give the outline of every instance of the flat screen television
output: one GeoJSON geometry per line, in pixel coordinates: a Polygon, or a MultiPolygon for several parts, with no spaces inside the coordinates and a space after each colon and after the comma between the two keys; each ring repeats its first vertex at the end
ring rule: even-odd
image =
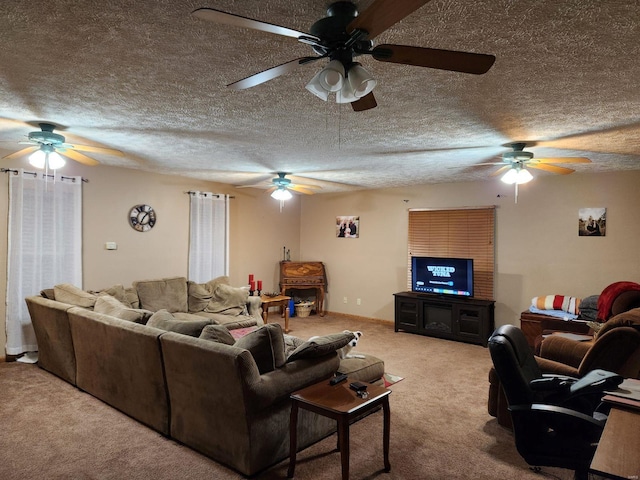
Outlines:
{"type": "Polygon", "coordinates": [[[473,296],[473,259],[412,256],[411,261],[412,291],[422,293],[442,294],[471,297],[473,296]]]}

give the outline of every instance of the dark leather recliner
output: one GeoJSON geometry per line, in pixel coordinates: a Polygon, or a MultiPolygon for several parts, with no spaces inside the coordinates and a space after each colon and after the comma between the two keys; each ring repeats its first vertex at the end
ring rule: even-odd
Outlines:
{"type": "Polygon", "coordinates": [[[565,468],[576,471],[576,478],[586,478],[588,469],[604,426],[604,417],[596,419],[593,415],[597,401],[602,395],[602,390],[614,388],[622,381],[621,377],[603,371],[596,371],[589,375],[598,377],[595,382],[588,378],[578,379],[561,376],[543,376],[523,333],[520,329],[512,325],[504,325],[496,330],[491,337],[488,344],[495,371],[503,387],[510,411],[517,450],[527,463],[533,466],[545,466],[565,468]],[[600,381],[600,372],[604,375],[600,381]]]}

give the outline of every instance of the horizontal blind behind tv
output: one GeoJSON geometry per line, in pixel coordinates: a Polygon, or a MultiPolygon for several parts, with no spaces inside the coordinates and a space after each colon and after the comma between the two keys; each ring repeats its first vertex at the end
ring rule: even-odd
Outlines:
{"type": "Polygon", "coordinates": [[[449,257],[458,258],[471,258],[474,262],[474,298],[494,300],[494,257],[495,207],[489,207],[435,210],[423,209],[410,209],[409,214],[407,286],[411,289],[411,256],[449,257]]]}

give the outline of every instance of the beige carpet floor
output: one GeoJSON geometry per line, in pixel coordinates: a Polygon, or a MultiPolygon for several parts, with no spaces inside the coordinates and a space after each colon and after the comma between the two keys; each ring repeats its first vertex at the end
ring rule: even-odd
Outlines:
{"type": "MultiPolygon", "coordinates": [[[[573,478],[573,472],[545,467],[541,473],[534,473],[516,452],[511,433],[498,425],[487,413],[488,372],[491,362],[488,350],[480,346],[398,332],[389,324],[335,315],[291,318],[291,334],[304,338],[344,330],[360,330],[364,334],[355,350],[383,358],[388,372],[405,378],[391,387],[391,473],[382,472],[382,412],[376,412],[351,427],[351,479],[510,479],[573,478]]],[[[194,479],[240,479],[241,475],[155,432],[34,365],[15,363],[0,363],[0,480],[66,479],[194,479]]],[[[340,461],[335,436],[331,436],[298,454],[295,479],[332,480],[340,478],[340,461]]],[[[259,479],[286,479],[287,461],[283,461],[259,475],[259,479]]],[[[275,314],[269,320],[281,320],[275,314]]]]}

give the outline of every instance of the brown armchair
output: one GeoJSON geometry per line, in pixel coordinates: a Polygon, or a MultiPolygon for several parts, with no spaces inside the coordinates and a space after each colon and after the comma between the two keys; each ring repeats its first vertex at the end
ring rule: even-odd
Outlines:
{"type": "Polygon", "coordinates": [[[594,340],[584,342],[574,340],[558,335],[549,335],[542,342],[537,360],[540,367],[545,373],[552,373],[580,377],[592,370],[598,368],[617,373],[625,377],[640,378],[640,307],[617,315],[606,322],[594,336],[594,340]]]}
{"type": "MultiPolygon", "coordinates": [[[[542,342],[539,355],[535,359],[541,371],[546,374],[557,374],[580,378],[591,370],[601,369],[617,373],[625,377],[640,378],[640,307],[617,315],[606,322],[601,328],[592,341],[577,341],[558,335],[549,335],[542,342]]],[[[499,424],[508,428],[512,426],[507,403],[502,387],[493,367],[489,373],[489,386],[488,413],[497,418],[499,424]]]]}

